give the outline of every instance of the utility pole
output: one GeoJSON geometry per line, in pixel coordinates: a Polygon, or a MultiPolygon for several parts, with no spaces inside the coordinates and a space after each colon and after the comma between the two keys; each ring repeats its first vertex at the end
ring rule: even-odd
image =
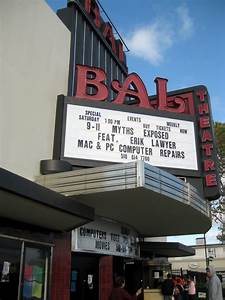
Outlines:
{"type": "Polygon", "coordinates": [[[209,263],[209,261],[207,255],[207,250],[206,239],[205,232],[204,235],[204,243],[205,255],[206,269],[208,267],[209,263]]]}

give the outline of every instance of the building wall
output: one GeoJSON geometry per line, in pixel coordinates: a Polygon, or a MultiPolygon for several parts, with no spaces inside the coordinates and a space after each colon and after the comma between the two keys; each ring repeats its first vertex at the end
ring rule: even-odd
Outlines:
{"type": "Polygon", "coordinates": [[[166,236],[164,237],[149,237],[144,239],[144,241],[149,242],[167,242],[167,237],[166,236]]]}
{"type": "Polygon", "coordinates": [[[70,284],[71,262],[71,235],[68,233],[66,233],[62,236],[61,234],[58,238],[56,237],[54,241],[55,247],[54,246],[52,265],[52,271],[51,290],[50,295],[51,293],[51,300],[70,300],[70,284]]]}
{"type": "MultiPolygon", "coordinates": [[[[205,272],[206,266],[206,260],[205,249],[204,245],[198,245],[196,246],[191,246],[195,249],[196,253],[195,256],[170,258],[169,260],[172,265],[172,270],[177,270],[181,268],[184,270],[187,270],[201,272],[205,272]]],[[[212,244],[206,246],[206,250],[207,258],[210,258],[210,265],[212,265],[215,267],[216,271],[224,271],[225,273],[225,245],[219,244],[212,244]]]]}
{"type": "Polygon", "coordinates": [[[70,38],[70,32],[51,9],[47,5],[44,0],[37,0],[33,1],[25,0],[12,0],[8,1],[0,1],[0,108],[0,141],[1,145],[0,152],[0,166],[24,177],[33,180],[35,176],[39,175],[40,160],[52,158],[54,134],[56,102],[57,94],[67,94],[69,62],[70,38]]]}

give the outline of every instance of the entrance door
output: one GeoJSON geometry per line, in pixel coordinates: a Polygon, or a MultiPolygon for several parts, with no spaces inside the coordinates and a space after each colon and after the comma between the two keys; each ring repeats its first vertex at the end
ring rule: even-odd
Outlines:
{"type": "MultiPolygon", "coordinates": [[[[126,262],[125,267],[125,273],[126,287],[129,293],[131,294],[135,294],[138,289],[143,287],[142,274],[142,263],[139,261],[129,261],[131,262],[126,262]]],[[[140,296],[139,298],[141,298],[140,296]]]]}
{"type": "Polygon", "coordinates": [[[99,256],[95,255],[78,253],[73,253],[72,256],[71,280],[70,300],[99,300],[99,256]]]}
{"type": "Polygon", "coordinates": [[[9,239],[0,237],[0,300],[17,300],[18,294],[19,282],[20,264],[21,250],[22,242],[17,240],[9,239]]]}

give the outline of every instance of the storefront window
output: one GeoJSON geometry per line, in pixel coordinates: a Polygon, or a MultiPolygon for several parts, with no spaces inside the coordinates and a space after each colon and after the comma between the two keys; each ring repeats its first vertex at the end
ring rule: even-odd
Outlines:
{"type": "Polygon", "coordinates": [[[47,300],[47,287],[48,281],[49,263],[50,253],[49,248],[38,248],[30,246],[25,246],[24,258],[23,273],[22,281],[21,288],[22,286],[21,295],[21,299],[26,300],[47,300]]]}
{"type": "Polygon", "coordinates": [[[28,243],[22,240],[14,238],[6,238],[0,236],[0,300],[48,300],[48,286],[50,263],[51,247],[45,246],[40,246],[35,243],[28,243]]]}

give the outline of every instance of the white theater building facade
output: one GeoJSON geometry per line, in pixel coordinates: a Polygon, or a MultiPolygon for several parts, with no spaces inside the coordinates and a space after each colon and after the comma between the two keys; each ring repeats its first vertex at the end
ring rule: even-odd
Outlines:
{"type": "MultiPolygon", "coordinates": [[[[0,20],[9,31],[0,31],[3,46],[0,58],[4,72],[0,74],[3,85],[0,92],[1,109],[1,145],[0,159],[4,181],[1,186],[2,202],[0,236],[2,253],[11,247],[17,249],[18,277],[15,299],[37,299],[68,300],[78,299],[107,300],[113,285],[113,279],[116,274],[125,274],[128,289],[138,288],[141,284],[147,294],[147,286],[153,288],[170,267],[167,262],[156,258],[195,254],[192,250],[180,244],[146,241],[151,237],[185,234],[206,233],[211,226],[209,202],[219,196],[216,153],[213,133],[209,94],[205,85],[167,92],[167,79],[155,78],[156,95],[149,96],[142,80],[135,72],[129,75],[122,40],[115,40],[111,23],[103,21],[98,4],[90,0],[70,1],[68,7],[60,10],[55,15],[44,1],[13,1],[14,5],[0,2],[0,20]],[[29,261],[29,250],[35,246],[45,250],[33,266],[29,261]],[[43,275],[38,277],[36,272],[41,266],[43,275]],[[40,278],[39,286],[31,277],[40,278]],[[9,241],[22,242],[12,246],[9,241]],[[33,200],[32,204],[27,203],[24,199],[33,200]]],[[[15,258],[6,257],[0,264],[11,260],[15,258]]]]}

